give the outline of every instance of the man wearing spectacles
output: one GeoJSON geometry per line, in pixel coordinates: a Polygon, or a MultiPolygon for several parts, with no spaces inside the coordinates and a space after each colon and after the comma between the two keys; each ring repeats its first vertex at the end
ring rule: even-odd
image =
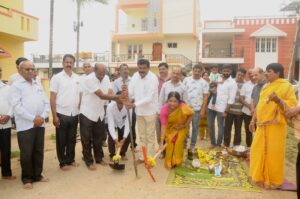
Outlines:
{"type": "Polygon", "coordinates": [[[14,82],[11,88],[11,102],[16,123],[18,142],[20,150],[20,155],[22,174],[23,189],[32,189],[33,187],[32,183],[38,181],[47,182],[48,178],[42,176],[44,153],[44,141],[45,127],[44,129],[45,120],[48,116],[50,109],[49,102],[43,89],[37,81],[33,79],[35,70],[33,65],[30,61],[26,60],[20,63],[19,73],[22,77],[14,82]]]}

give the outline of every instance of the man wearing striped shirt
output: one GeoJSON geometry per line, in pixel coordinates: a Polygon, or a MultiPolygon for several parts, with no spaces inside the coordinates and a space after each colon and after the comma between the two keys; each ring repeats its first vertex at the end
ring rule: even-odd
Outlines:
{"type": "Polygon", "coordinates": [[[224,137],[224,145],[229,148],[231,141],[231,131],[233,123],[234,123],[235,130],[234,137],[233,145],[240,145],[241,141],[241,129],[243,120],[242,115],[242,109],[243,105],[240,101],[240,92],[242,87],[244,83],[244,79],[246,72],[247,71],[243,68],[239,68],[237,72],[236,78],[235,80],[238,88],[236,94],[235,98],[235,102],[232,104],[227,112],[227,115],[225,120],[224,137]]]}

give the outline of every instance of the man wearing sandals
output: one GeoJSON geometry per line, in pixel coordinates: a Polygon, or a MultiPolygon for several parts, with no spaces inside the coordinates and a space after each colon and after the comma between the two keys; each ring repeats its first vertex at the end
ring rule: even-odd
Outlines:
{"type": "Polygon", "coordinates": [[[40,84],[33,79],[34,73],[34,65],[29,61],[27,60],[20,63],[20,74],[22,77],[13,83],[11,89],[11,102],[16,123],[18,143],[20,150],[20,157],[22,172],[22,181],[25,189],[32,189],[33,187],[32,182],[47,182],[48,180],[46,177],[42,176],[44,153],[44,139],[45,127],[44,129],[45,120],[48,116],[50,108],[49,106],[49,102],[43,89],[40,84]]]}

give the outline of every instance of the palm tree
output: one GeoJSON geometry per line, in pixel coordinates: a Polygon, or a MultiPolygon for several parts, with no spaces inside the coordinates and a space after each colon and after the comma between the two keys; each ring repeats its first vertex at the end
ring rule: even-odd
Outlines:
{"type": "Polygon", "coordinates": [[[49,44],[49,65],[48,78],[51,78],[53,73],[53,58],[52,60],[53,54],[53,24],[54,8],[54,0],[50,0],[50,27],[49,44]]]}
{"type": "Polygon", "coordinates": [[[107,4],[108,0],[76,0],[77,6],[77,22],[75,26],[75,30],[77,34],[76,53],[76,68],[78,72],[79,64],[79,50],[80,34],[80,28],[82,24],[81,25],[80,18],[81,8],[85,5],[89,3],[96,2],[103,4],[107,4]]]}

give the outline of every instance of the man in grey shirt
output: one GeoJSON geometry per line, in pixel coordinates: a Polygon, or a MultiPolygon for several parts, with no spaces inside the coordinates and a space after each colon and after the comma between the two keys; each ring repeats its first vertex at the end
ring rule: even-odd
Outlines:
{"type": "Polygon", "coordinates": [[[170,92],[177,91],[180,95],[182,100],[186,102],[187,100],[187,93],[186,88],[182,82],[180,80],[181,73],[181,69],[178,67],[174,67],[172,70],[172,75],[171,80],[170,80],[163,84],[163,85],[160,92],[159,99],[159,107],[161,108],[166,101],[167,101],[168,95],[170,92]]]}
{"type": "MultiPolygon", "coordinates": [[[[170,92],[176,91],[180,94],[181,100],[187,102],[187,91],[185,86],[181,80],[181,69],[178,67],[174,67],[172,70],[172,75],[171,80],[169,80],[162,85],[159,96],[159,111],[166,102],[168,97],[168,96],[170,92]]],[[[156,132],[158,145],[160,142],[160,137],[161,139],[160,133],[160,129],[161,127],[159,119],[158,120],[156,126],[157,127],[156,132]]]]}
{"type": "MultiPolygon", "coordinates": [[[[122,92],[122,85],[124,85],[124,81],[125,79],[125,85],[127,85],[128,86],[131,79],[131,78],[129,75],[129,69],[127,64],[123,63],[124,64],[121,64],[119,68],[120,70],[120,77],[113,82],[113,91],[116,95],[117,92],[122,92]],[[124,80],[123,79],[124,77],[124,80]]],[[[136,140],[136,132],[135,128],[136,124],[136,117],[135,108],[131,109],[133,110],[130,110],[131,118],[131,128],[133,136],[134,142],[134,149],[137,145],[136,140]]],[[[130,141],[130,136],[127,137],[128,141],[130,141]]]]}
{"type": "Polygon", "coordinates": [[[114,81],[113,82],[113,91],[115,94],[120,91],[122,91],[122,85],[124,84],[123,80],[124,82],[123,77],[125,80],[125,84],[128,85],[131,79],[131,77],[129,75],[129,69],[127,64],[121,64],[119,68],[120,70],[120,77],[118,78],[114,81]]]}
{"type": "Polygon", "coordinates": [[[251,110],[253,113],[253,111],[257,105],[259,100],[259,97],[261,90],[263,87],[267,82],[263,69],[259,68],[254,68],[252,71],[253,81],[257,82],[257,83],[254,87],[251,96],[252,100],[251,105],[251,110]]]}

